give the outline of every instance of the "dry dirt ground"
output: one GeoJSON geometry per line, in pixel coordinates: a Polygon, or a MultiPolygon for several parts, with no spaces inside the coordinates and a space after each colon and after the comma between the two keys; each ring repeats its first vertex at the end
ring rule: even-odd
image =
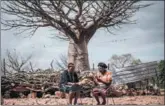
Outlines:
{"type": "MultiPolygon", "coordinates": [[[[113,100],[115,104],[130,104],[145,105],[149,105],[156,104],[160,105],[161,103],[163,106],[164,102],[164,96],[131,96],[133,97],[129,96],[130,97],[126,96],[122,96],[124,97],[118,97],[110,98],[109,96],[108,100],[108,104],[113,104],[113,100]]],[[[26,98],[22,99],[4,99],[4,105],[67,105],[67,99],[48,98],[43,99],[39,98],[34,99],[30,98],[26,98]]],[[[79,99],[78,103],[84,105],[95,105],[96,103],[94,99],[95,98],[83,98],[79,99]]]]}

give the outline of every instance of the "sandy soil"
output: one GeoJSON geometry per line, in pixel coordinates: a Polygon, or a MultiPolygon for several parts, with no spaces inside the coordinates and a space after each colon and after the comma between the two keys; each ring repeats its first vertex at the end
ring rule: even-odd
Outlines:
{"type": "MultiPolygon", "coordinates": [[[[121,97],[107,98],[108,102],[107,104],[113,104],[113,100],[115,104],[134,104],[143,105],[160,104],[164,104],[164,96],[136,96],[132,97],[125,96],[121,97]]],[[[26,98],[22,99],[4,99],[4,105],[66,105],[67,103],[67,99],[48,98],[38,98],[34,99],[30,98],[26,98]]],[[[95,105],[96,103],[95,99],[93,98],[82,98],[81,99],[80,98],[78,102],[79,104],[88,105],[95,105]]]]}

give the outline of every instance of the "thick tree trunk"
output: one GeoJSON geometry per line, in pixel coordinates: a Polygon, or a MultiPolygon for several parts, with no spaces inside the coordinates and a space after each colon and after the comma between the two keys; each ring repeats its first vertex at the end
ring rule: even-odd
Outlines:
{"type": "Polygon", "coordinates": [[[76,62],[76,69],[83,71],[85,70],[89,70],[90,69],[89,64],[88,54],[88,50],[86,40],[84,40],[78,44],[76,44],[77,53],[76,62]]]}
{"type": "Polygon", "coordinates": [[[75,70],[77,71],[81,71],[88,70],[90,69],[89,64],[88,55],[87,42],[84,40],[80,42],[76,43],[75,44],[73,40],[70,40],[68,51],[68,63],[71,62],[75,64],[75,70]]]}
{"type": "Polygon", "coordinates": [[[70,40],[68,50],[68,58],[67,62],[70,63],[74,63],[75,65],[76,61],[75,63],[76,60],[77,52],[74,41],[71,39],[70,40]]]}

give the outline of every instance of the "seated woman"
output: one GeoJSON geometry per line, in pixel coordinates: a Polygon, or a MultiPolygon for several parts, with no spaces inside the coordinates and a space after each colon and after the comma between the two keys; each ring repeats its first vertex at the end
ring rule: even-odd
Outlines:
{"type": "Polygon", "coordinates": [[[74,73],[74,65],[73,63],[69,63],[68,66],[68,70],[64,70],[64,71],[61,75],[59,86],[60,90],[61,91],[69,94],[69,104],[72,105],[72,101],[74,97],[74,104],[77,104],[77,100],[79,95],[79,91],[81,90],[81,86],[78,84],[79,80],[77,75],[75,71],[74,73]]]}
{"type": "Polygon", "coordinates": [[[94,97],[95,97],[96,101],[97,101],[97,105],[100,105],[99,97],[100,96],[102,97],[103,101],[101,105],[105,105],[106,103],[106,91],[107,89],[110,85],[112,81],[112,72],[109,72],[106,70],[107,66],[106,64],[101,62],[101,63],[98,64],[98,67],[99,71],[96,75],[95,80],[95,82],[98,86],[95,88],[94,88],[92,92],[94,97]]]}

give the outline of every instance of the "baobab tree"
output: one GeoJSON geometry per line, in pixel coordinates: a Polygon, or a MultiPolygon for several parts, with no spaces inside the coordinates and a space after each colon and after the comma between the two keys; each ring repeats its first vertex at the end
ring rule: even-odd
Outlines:
{"type": "Polygon", "coordinates": [[[7,30],[15,28],[20,30],[19,34],[23,32],[29,32],[30,35],[34,35],[37,29],[43,27],[50,27],[61,33],[55,36],[61,39],[67,40],[69,41],[68,54],[68,62],[72,62],[76,64],[76,69],[84,70],[88,70],[89,68],[88,52],[87,45],[98,29],[103,28],[107,29],[110,33],[111,29],[109,28],[115,28],[115,29],[119,27],[123,24],[127,24],[134,23],[134,21],[130,19],[139,9],[149,6],[151,4],[140,4],[140,0],[83,0],[10,0],[2,1],[2,17],[3,13],[9,15],[15,16],[11,18],[4,18],[1,22],[4,26],[4,30],[7,30]]]}

